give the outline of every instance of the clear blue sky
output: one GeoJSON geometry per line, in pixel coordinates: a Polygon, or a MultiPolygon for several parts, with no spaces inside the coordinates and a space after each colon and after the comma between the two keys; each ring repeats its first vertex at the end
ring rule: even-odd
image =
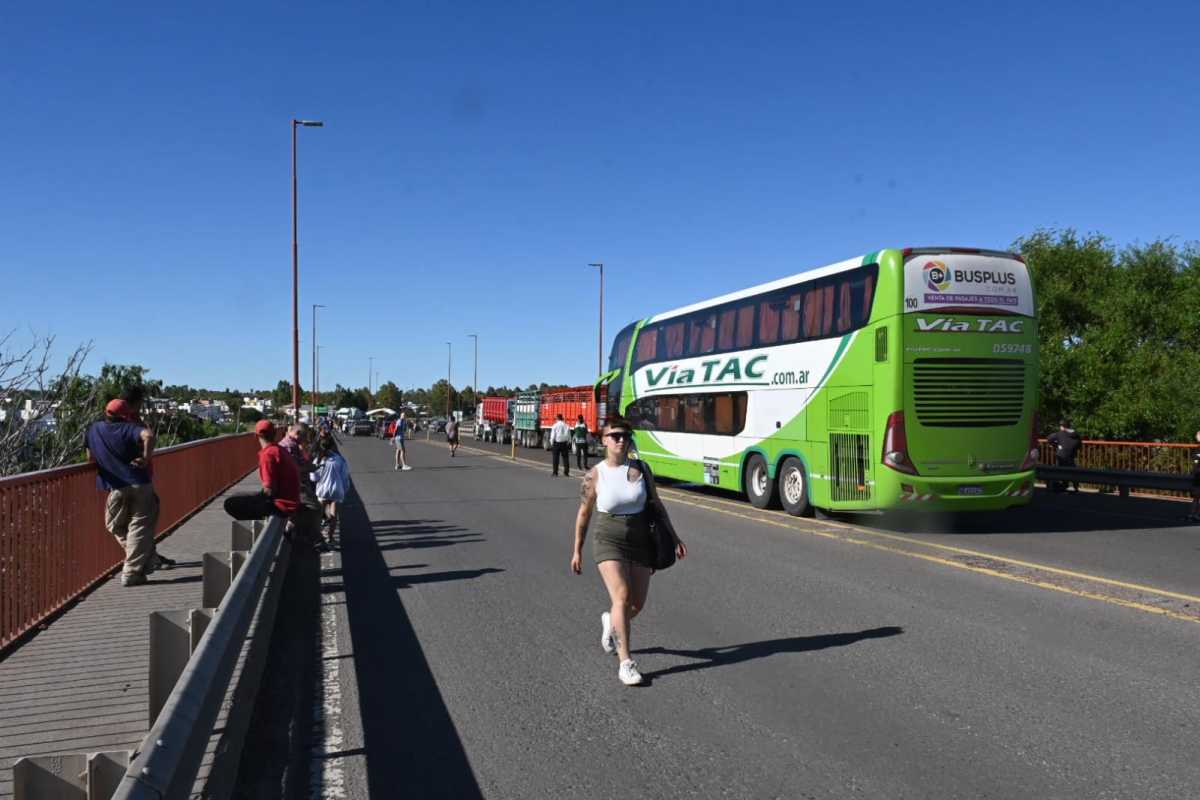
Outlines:
{"type": "Polygon", "coordinates": [[[371,355],[383,380],[425,386],[446,373],[446,340],[453,341],[455,385],[471,381],[471,332],[481,334],[479,383],[592,382],[596,372],[596,260],[607,263],[606,338],[637,317],[885,246],[953,244],[1002,248],[1042,225],[1100,232],[1123,244],[1165,237],[1195,240],[1200,212],[1200,77],[1195,44],[1200,14],[1191,3],[960,4],[582,3],[8,3],[0,20],[0,323],[58,337],[60,350],[94,339],[93,371],[104,361],[144,364],[167,383],[262,389],[290,375],[290,118],[322,118],[327,127],[300,131],[302,383],[309,385],[310,303],[321,302],[322,384],[365,385],[371,355]]]}

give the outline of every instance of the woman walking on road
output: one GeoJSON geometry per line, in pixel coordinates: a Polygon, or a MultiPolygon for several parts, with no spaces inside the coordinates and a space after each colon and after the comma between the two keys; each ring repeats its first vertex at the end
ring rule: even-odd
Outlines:
{"type": "Polygon", "coordinates": [[[571,569],[576,575],[582,572],[582,550],[593,511],[598,513],[593,545],[593,556],[610,597],[611,608],[601,615],[602,629],[601,645],[606,653],[618,655],[619,663],[618,678],[626,685],[640,685],[642,678],[630,654],[631,621],[645,608],[652,573],[653,551],[647,518],[647,507],[654,508],[674,539],[677,559],[685,558],[688,550],[678,536],[654,487],[653,477],[644,462],[628,459],[632,436],[628,421],[614,417],[606,424],[602,438],[606,448],[606,458],[589,471],[582,482],[580,507],[577,515],[571,569]]]}

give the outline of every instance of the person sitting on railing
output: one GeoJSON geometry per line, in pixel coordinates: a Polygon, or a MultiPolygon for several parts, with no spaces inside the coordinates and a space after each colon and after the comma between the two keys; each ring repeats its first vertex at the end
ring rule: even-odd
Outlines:
{"type": "MultiPolygon", "coordinates": [[[[1061,419],[1059,425],[1059,430],[1047,437],[1047,442],[1055,447],[1056,460],[1057,466],[1068,467],[1075,467],[1077,453],[1082,444],[1080,435],[1072,428],[1069,420],[1061,419]]],[[[1073,490],[1078,494],[1079,486],[1078,481],[1055,481],[1054,492],[1066,492],[1068,482],[1073,484],[1073,490]]]]}
{"type": "Polygon", "coordinates": [[[159,568],[173,566],[175,562],[158,555],[154,538],[159,511],[159,502],[151,481],[151,469],[155,438],[153,433],[139,422],[128,421],[133,412],[125,400],[115,399],[106,404],[104,420],[92,424],[86,432],[85,441],[89,460],[97,464],[97,487],[109,492],[106,504],[105,522],[107,530],[119,541],[125,553],[122,580],[123,586],[135,586],[147,583],[147,575],[159,568]]]}
{"type": "Polygon", "coordinates": [[[299,474],[295,462],[276,442],[276,428],[270,420],[261,420],[254,427],[260,443],[259,459],[259,475],[262,486],[261,492],[234,494],[225,499],[224,506],[227,513],[235,519],[242,520],[262,519],[272,515],[291,517],[300,505],[299,489],[300,485],[299,474]]]}

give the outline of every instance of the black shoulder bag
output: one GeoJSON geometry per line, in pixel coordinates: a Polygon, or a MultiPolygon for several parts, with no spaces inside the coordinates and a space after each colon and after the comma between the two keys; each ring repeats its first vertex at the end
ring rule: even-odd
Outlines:
{"type": "Polygon", "coordinates": [[[652,546],[653,560],[652,568],[657,571],[671,567],[676,562],[676,552],[675,541],[669,522],[665,518],[665,511],[658,496],[653,476],[647,464],[639,459],[637,463],[645,483],[647,497],[643,513],[646,519],[652,546]]]}

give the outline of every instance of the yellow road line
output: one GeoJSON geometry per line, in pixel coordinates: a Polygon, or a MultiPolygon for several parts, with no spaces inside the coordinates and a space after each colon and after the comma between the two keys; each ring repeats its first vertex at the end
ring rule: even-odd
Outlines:
{"type": "MultiPolygon", "coordinates": [[[[745,514],[742,504],[707,495],[695,496],[673,489],[660,487],[660,495],[674,502],[743,519],[927,561],[1085,598],[1104,602],[1181,620],[1200,623],[1200,619],[1170,610],[1138,602],[1054,584],[1028,576],[1012,575],[989,568],[869,541],[855,539],[813,527],[798,525],[799,519],[783,512],[755,509],[753,513],[745,514]],[[737,512],[714,506],[710,503],[739,508],[737,512]],[[770,518],[783,517],[786,522],[770,518]]],[[[830,520],[822,520],[818,524],[867,536],[964,555],[979,557],[1040,571],[1139,592],[1200,604],[1199,597],[1012,558],[1001,555],[930,542],[830,520]]],[[[461,447],[503,462],[547,468],[543,462],[517,457],[502,456],[493,452],[461,447]]]]}
{"type": "MultiPolygon", "coordinates": [[[[1200,623],[1200,618],[1179,613],[1170,609],[1158,607],[1125,599],[1067,587],[1039,580],[1030,576],[1013,575],[989,568],[964,563],[928,554],[918,553],[887,545],[848,537],[814,529],[806,529],[762,517],[737,513],[723,509],[679,499],[673,496],[672,501],[702,509],[831,539],[956,568],[1085,598],[1104,602],[1194,623],[1200,623]]],[[[1148,590],[1152,593],[1167,594],[1156,590],[1148,590]]],[[[859,532],[849,526],[844,526],[855,532],[859,532]]],[[[1004,561],[1004,558],[993,558],[997,561],[1004,561]]]]}
{"type": "MultiPolygon", "coordinates": [[[[991,553],[937,543],[830,520],[822,520],[820,524],[853,531],[861,534],[964,555],[982,557],[1065,576],[1092,581],[1130,590],[1140,591],[1200,604],[1200,596],[1194,596],[1065,569],[991,553]]],[[[736,506],[738,505],[722,498],[703,496],[705,500],[726,505],[736,506]]],[[[765,516],[783,516],[789,519],[796,519],[782,512],[768,511],[758,511],[765,516]]],[[[677,494],[679,490],[665,489],[662,493],[677,494]]]]}

